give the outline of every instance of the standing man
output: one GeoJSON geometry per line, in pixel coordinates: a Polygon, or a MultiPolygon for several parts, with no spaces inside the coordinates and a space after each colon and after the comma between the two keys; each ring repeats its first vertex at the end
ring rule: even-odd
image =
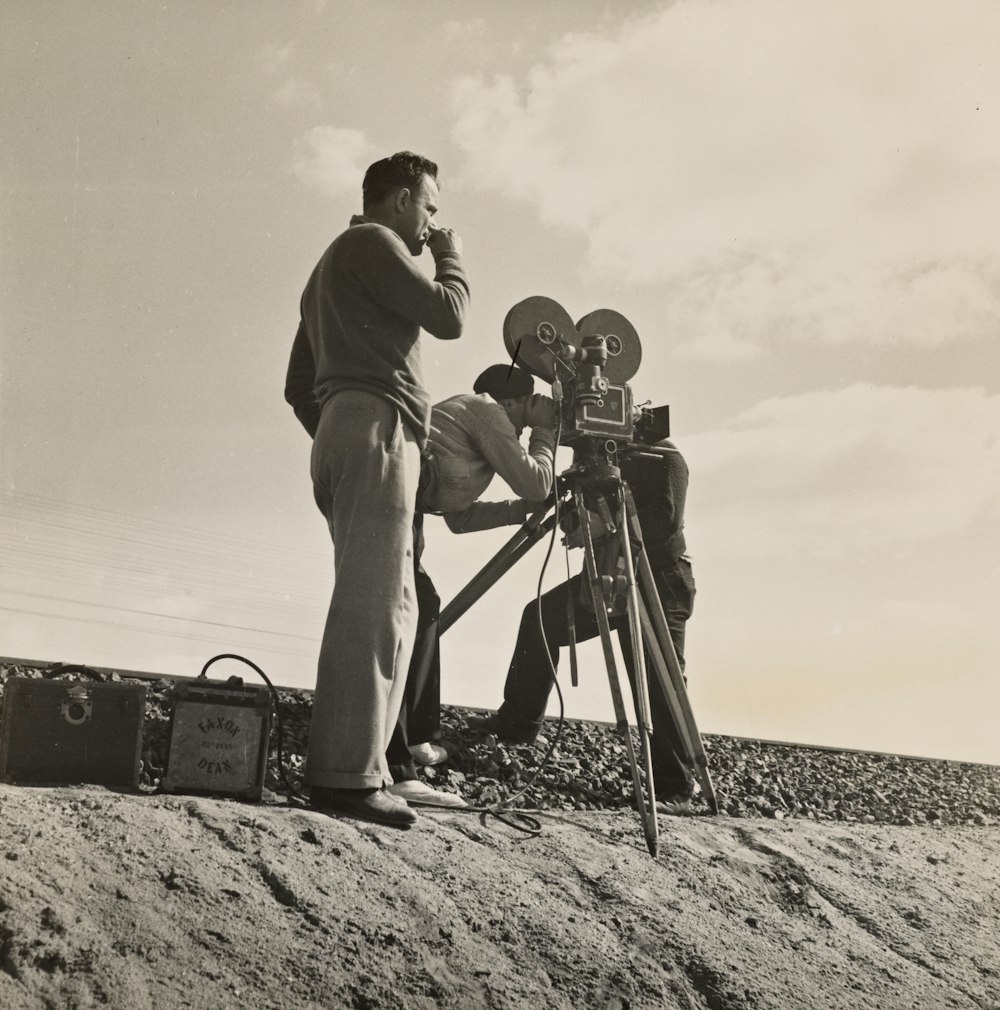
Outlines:
{"type": "Polygon", "coordinates": [[[438,202],[437,165],[417,154],[401,152],[370,165],[363,182],[363,213],[326,250],[306,283],[285,385],[285,397],[314,441],[310,465],[315,499],[328,524],[334,543],[335,583],[320,652],[306,769],[311,806],[405,828],[417,818],[406,802],[383,791],[390,778],[384,755],[399,713],[416,627],[412,528],[422,449],[429,430],[429,399],[423,385],[419,349],[420,328],[443,340],[460,337],[469,301],[469,286],[461,260],[461,239],[454,231],[433,226],[438,202]],[[428,280],[412,261],[427,246],[435,259],[435,280],[428,280]]]}

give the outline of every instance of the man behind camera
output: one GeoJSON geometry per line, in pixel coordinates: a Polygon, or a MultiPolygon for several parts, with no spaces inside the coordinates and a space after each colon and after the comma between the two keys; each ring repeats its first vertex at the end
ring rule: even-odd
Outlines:
{"type": "MultiPolygon", "coordinates": [[[[536,599],[525,605],[504,689],[504,701],[495,715],[470,721],[470,726],[494,733],[500,740],[515,744],[533,743],[542,725],[561,646],[569,645],[571,638],[581,642],[596,637],[600,632],[583,575],[579,575],[541,596],[542,634],[536,599]]],[[[683,532],[688,466],[679,452],[673,451],[662,456],[626,455],[620,460],[621,476],[632,491],[646,552],[680,667],[684,669],[685,626],[694,606],[695,584],[683,532]]],[[[652,765],[658,812],[682,815],[690,813],[694,779],[672,730],[671,708],[656,676],[649,677],[650,712],[652,721],[652,765]]],[[[634,697],[635,671],[627,613],[612,617],[611,625],[617,632],[634,697]]],[[[575,515],[568,524],[568,544],[581,546],[575,515]]],[[[591,516],[591,527],[598,542],[601,538],[599,517],[591,516]]],[[[676,448],[667,440],[656,443],[661,448],[676,448]]]]}

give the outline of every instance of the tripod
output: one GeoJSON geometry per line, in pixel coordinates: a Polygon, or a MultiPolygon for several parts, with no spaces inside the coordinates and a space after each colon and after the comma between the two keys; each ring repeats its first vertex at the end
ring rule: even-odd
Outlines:
{"type": "MultiPolygon", "coordinates": [[[[580,526],[584,552],[584,576],[598,626],[618,730],[625,743],[636,801],[649,851],[655,857],[659,848],[651,749],[652,728],[648,692],[650,668],[666,700],[670,726],[684,763],[696,778],[713,813],[718,813],[718,805],[707,764],[707,759],[688,699],[683,677],[643,543],[642,533],[632,494],[617,468],[573,467],[559,478],[572,493],[573,504],[580,526]],[[632,649],[635,707],[640,746],[638,756],[630,733],[611,637],[611,621],[615,603],[623,599],[632,649]],[[620,574],[606,574],[600,570],[595,545],[593,514],[600,516],[608,533],[617,538],[620,574]]],[[[553,530],[559,514],[545,506],[533,515],[440,613],[438,634],[442,634],[536,543],[553,530]]],[[[647,455],[662,455],[670,450],[649,446],[640,450],[647,455]]]]}

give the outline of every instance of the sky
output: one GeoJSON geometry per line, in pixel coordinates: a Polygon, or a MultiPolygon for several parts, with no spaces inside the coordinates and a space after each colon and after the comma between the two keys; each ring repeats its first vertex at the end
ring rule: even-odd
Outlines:
{"type": "MultiPolygon", "coordinates": [[[[281,395],[301,290],[317,258],[360,208],[360,180],[372,160],[406,148],[440,164],[440,222],[461,232],[473,303],[460,341],[421,340],[426,382],[433,401],[467,390],[484,366],[506,359],[501,326],[508,308],[532,294],[557,299],[575,319],[611,307],[633,322],[642,343],[642,364],[631,382],[636,400],[670,404],[673,437],[691,467],[686,532],[699,592],[686,640],[690,697],[701,731],[1000,764],[1000,248],[999,6],[991,2],[751,0],[484,2],[260,2],[7,0],[0,9],[0,540],[0,655],[192,676],[216,653],[244,654],[281,685],[311,687],[332,581],[332,548],[308,481],[309,440],[281,395]]],[[[442,638],[444,702],[497,708],[522,608],[534,596],[546,553],[540,544],[442,638]]],[[[429,518],[425,564],[447,602],[515,531],[454,535],[429,518]]],[[[564,687],[567,715],[613,720],[607,673],[595,642],[581,647],[580,687],[564,687]]],[[[568,561],[558,544],[543,575],[546,588],[565,578],[568,561]]],[[[486,497],[510,496],[497,481],[486,497]]]]}

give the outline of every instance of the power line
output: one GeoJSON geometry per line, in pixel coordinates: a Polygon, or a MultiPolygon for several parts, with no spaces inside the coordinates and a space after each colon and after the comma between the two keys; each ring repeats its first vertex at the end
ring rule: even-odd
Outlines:
{"type": "MultiPolygon", "coordinates": [[[[0,610],[12,613],[58,620],[97,625],[107,628],[113,627],[117,630],[134,631],[149,635],[218,644],[220,638],[158,629],[154,629],[133,625],[116,623],[112,625],[107,622],[93,618],[81,617],[0,605],[0,610]]],[[[260,646],[273,653],[315,660],[314,655],[299,651],[270,646],[260,646]]]]}
{"type": "Polygon", "coordinates": [[[9,489],[0,489],[0,500],[6,499],[16,504],[30,504],[37,508],[74,513],[108,523],[112,520],[126,520],[146,527],[164,537],[173,536],[187,540],[192,537],[216,542],[221,546],[236,547],[243,551],[252,550],[264,551],[269,556],[279,553],[295,556],[309,563],[315,559],[311,552],[299,549],[277,546],[239,537],[211,532],[161,520],[144,518],[131,514],[9,489]]]}
{"type": "Polygon", "coordinates": [[[214,575],[220,564],[230,568],[236,567],[254,573],[249,577],[263,579],[287,584],[290,575],[299,581],[317,581],[329,573],[329,566],[316,562],[305,568],[300,562],[290,566],[277,557],[264,555],[249,556],[246,552],[221,551],[216,546],[185,543],[181,545],[144,538],[124,529],[107,530],[73,522],[55,522],[44,517],[23,514],[1,532],[12,549],[42,550],[41,545],[61,544],[60,550],[66,554],[86,558],[98,557],[105,561],[115,558],[132,570],[142,570],[152,564],[162,568],[214,575]],[[53,531],[64,534],[60,537],[52,535],[53,531]]]}
{"type": "MultiPolygon", "coordinates": [[[[66,621],[155,636],[217,643],[219,639],[196,634],[195,627],[315,644],[319,638],[294,632],[270,630],[253,622],[282,623],[328,601],[332,565],[309,552],[275,547],[233,536],[206,533],[192,528],[74,502],[0,489],[0,514],[7,520],[0,528],[0,585],[0,592],[24,598],[91,609],[102,616],[72,615],[39,608],[1,606],[1,611],[49,620],[66,621]],[[105,600],[90,601],[45,591],[53,583],[93,587],[98,581],[103,592],[160,597],[178,594],[196,598],[200,605],[245,614],[243,621],[179,615],[154,606],[116,605],[105,600]],[[171,622],[172,626],[156,628],[115,620],[115,613],[171,622]],[[177,622],[185,622],[189,630],[181,631],[177,622]],[[22,585],[9,588],[12,578],[22,585]],[[23,586],[35,581],[32,591],[23,586]]],[[[306,653],[273,647],[271,651],[305,659],[306,653]]]]}
{"type": "Polygon", "coordinates": [[[223,622],[122,606],[114,604],[99,603],[52,595],[18,590],[13,591],[0,588],[0,592],[16,593],[19,597],[28,597],[55,602],[68,603],[98,609],[112,610],[139,615],[243,631],[247,631],[302,640],[313,643],[320,642],[317,637],[234,624],[223,622]]]}
{"type": "MultiPolygon", "coordinates": [[[[181,588],[191,585],[206,585],[206,576],[212,576],[212,585],[218,585],[220,573],[217,565],[206,572],[193,572],[180,566],[148,559],[147,563],[140,565],[129,563],[127,558],[109,556],[96,547],[84,545],[75,545],[59,548],[51,544],[44,547],[8,543],[0,531],[0,554],[24,567],[40,569],[44,574],[46,561],[59,577],[67,566],[83,566],[92,571],[114,573],[139,585],[155,587],[174,585],[181,588]]],[[[268,602],[281,598],[290,604],[296,600],[307,603],[328,592],[329,584],[325,579],[321,587],[317,579],[317,593],[307,593],[289,588],[275,578],[259,579],[252,575],[225,575],[227,591],[268,602]]]]}
{"type": "Polygon", "coordinates": [[[181,525],[143,519],[124,513],[24,493],[0,490],[0,505],[14,521],[0,532],[0,561],[7,560],[7,575],[26,573],[30,577],[75,581],[70,570],[84,568],[149,593],[196,590],[199,595],[225,596],[227,605],[260,609],[310,607],[329,594],[331,566],[307,552],[273,547],[229,536],[211,535],[181,525]],[[122,519],[132,523],[137,529],[122,529],[122,519]],[[218,588],[222,578],[226,588],[218,588]]]}

